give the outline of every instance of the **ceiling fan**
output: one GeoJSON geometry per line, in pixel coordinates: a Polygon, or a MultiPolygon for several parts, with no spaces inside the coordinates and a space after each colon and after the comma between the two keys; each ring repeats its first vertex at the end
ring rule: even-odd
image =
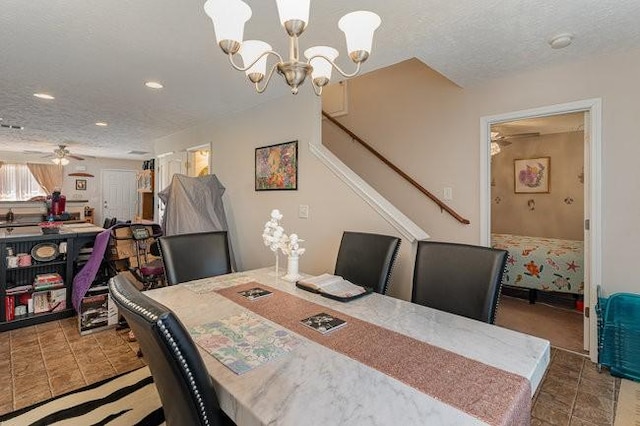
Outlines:
{"type": "Polygon", "coordinates": [[[51,158],[51,161],[59,165],[67,165],[69,162],[68,158],[72,158],[76,160],[84,160],[84,158],[74,155],[72,155],[65,145],[59,145],[58,148],[53,150],[53,158],[51,158]]]}
{"type": "Polygon", "coordinates": [[[539,132],[531,132],[519,133],[507,135],[503,135],[499,132],[495,131],[491,131],[491,142],[497,143],[500,147],[504,147],[510,145],[512,140],[517,139],[535,137],[541,136],[539,132]]]}

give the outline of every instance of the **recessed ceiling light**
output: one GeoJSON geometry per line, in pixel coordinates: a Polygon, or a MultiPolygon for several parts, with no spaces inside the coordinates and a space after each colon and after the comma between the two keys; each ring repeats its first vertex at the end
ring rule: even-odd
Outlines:
{"type": "Polygon", "coordinates": [[[145,81],[145,86],[149,88],[156,89],[161,89],[164,87],[161,83],[153,81],[147,81],[146,83],[145,81]]]}
{"type": "Polygon", "coordinates": [[[55,97],[49,94],[43,93],[36,93],[32,96],[34,96],[38,98],[47,100],[51,100],[55,99],[55,97]]]}
{"type": "Polygon", "coordinates": [[[548,42],[552,49],[561,49],[568,46],[572,43],[573,35],[569,33],[563,33],[555,36],[551,38],[548,42]]]}
{"type": "Polygon", "coordinates": [[[96,122],[95,125],[97,126],[104,127],[108,126],[108,123],[104,122],[96,122]]]}

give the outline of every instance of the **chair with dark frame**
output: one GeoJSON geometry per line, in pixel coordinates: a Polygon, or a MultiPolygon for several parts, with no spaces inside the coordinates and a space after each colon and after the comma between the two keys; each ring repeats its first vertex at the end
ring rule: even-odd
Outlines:
{"type": "Polygon", "coordinates": [[[440,310],[493,324],[500,294],[502,278],[508,251],[471,245],[443,242],[418,241],[413,281],[412,302],[440,310]]]}
{"type": "Polygon", "coordinates": [[[357,285],[372,288],[375,293],[386,294],[388,283],[399,248],[401,239],[396,237],[378,234],[348,231],[343,233],[335,268],[335,274],[357,285]]]}
{"type": "Polygon", "coordinates": [[[109,285],[111,295],[122,314],[134,332],[148,364],[161,400],[167,425],[226,425],[232,423],[220,409],[216,392],[211,379],[197,348],[184,326],[171,310],[150,298],[138,290],[132,282],[122,273],[111,279],[109,285]]]}
{"type": "Polygon", "coordinates": [[[159,238],[160,250],[164,264],[166,279],[169,286],[188,281],[231,273],[232,271],[227,231],[213,231],[209,232],[173,235],[159,238]]]}

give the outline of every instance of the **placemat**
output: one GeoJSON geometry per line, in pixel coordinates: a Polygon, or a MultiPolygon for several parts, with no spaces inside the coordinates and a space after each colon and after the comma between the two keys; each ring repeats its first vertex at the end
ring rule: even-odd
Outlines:
{"type": "Polygon", "coordinates": [[[269,324],[258,316],[247,312],[209,323],[190,328],[189,331],[195,342],[226,366],[237,374],[242,374],[282,356],[289,352],[301,342],[299,338],[293,335],[289,331],[276,328],[269,324]]]}
{"type": "Polygon", "coordinates": [[[530,385],[527,379],[376,325],[372,324],[259,283],[253,282],[217,290],[219,294],[257,314],[311,340],[375,369],[439,400],[493,425],[530,425],[531,397],[530,385]],[[301,324],[300,320],[323,311],[347,321],[347,325],[324,335],[301,324]],[[269,290],[274,294],[258,303],[250,301],[237,293],[257,286],[269,290]]]}

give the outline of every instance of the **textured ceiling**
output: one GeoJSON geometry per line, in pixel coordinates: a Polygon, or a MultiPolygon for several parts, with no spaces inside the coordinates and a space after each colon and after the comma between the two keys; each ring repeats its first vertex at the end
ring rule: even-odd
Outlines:
{"type": "MultiPolygon", "coordinates": [[[[66,143],[73,154],[120,158],[148,158],[127,154],[130,150],[153,151],[151,140],[182,130],[217,115],[242,110],[279,96],[290,95],[278,75],[263,96],[255,93],[241,73],[233,70],[215,43],[212,26],[202,7],[204,0],[3,0],[0,18],[0,116],[3,124],[26,126],[24,130],[0,129],[0,151],[52,151],[57,144],[66,143]],[[142,85],[147,80],[163,81],[165,89],[153,92],[142,85]],[[55,95],[54,101],[44,101],[31,96],[38,91],[55,95]],[[94,125],[98,120],[110,123],[105,129],[94,125]]],[[[363,9],[376,11],[384,22],[376,34],[372,56],[363,68],[367,72],[414,56],[463,87],[530,69],[640,45],[640,1],[636,0],[349,0],[313,0],[309,27],[301,39],[301,50],[316,44],[329,44],[341,50],[340,65],[349,70],[342,33],[337,28],[337,20],[348,11],[363,9]],[[546,41],[554,34],[569,31],[575,35],[574,44],[563,50],[551,50],[546,41]]],[[[279,24],[274,0],[246,0],[253,10],[253,17],[246,26],[245,39],[260,38],[272,44],[280,53],[286,53],[285,35],[279,24]]]]}

